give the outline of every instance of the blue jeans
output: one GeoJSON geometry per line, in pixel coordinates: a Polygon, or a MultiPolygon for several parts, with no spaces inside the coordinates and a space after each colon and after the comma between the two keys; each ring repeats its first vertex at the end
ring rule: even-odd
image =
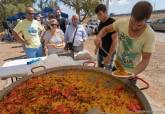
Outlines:
{"type": "Polygon", "coordinates": [[[25,48],[25,52],[27,57],[29,58],[42,57],[43,55],[43,48],[41,47],[37,48],[25,48]]]}
{"type": "Polygon", "coordinates": [[[98,67],[104,68],[105,66],[108,70],[112,70],[112,67],[114,66],[112,66],[115,53],[114,53],[111,58],[109,65],[105,65],[103,64],[104,60],[105,57],[103,55],[99,54],[98,55],[98,67]]]}

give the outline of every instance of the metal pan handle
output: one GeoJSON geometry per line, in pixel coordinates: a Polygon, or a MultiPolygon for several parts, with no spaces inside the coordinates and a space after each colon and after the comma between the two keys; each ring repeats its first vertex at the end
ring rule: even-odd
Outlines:
{"type": "Polygon", "coordinates": [[[144,90],[149,88],[150,86],[148,82],[143,79],[139,77],[135,76],[136,77],[131,78],[131,80],[139,80],[145,84],[146,86],[138,89],[143,90],[144,90]]]}
{"type": "Polygon", "coordinates": [[[44,66],[36,66],[38,67],[33,67],[31,70],[32,74],[34,74],[36,69],[40,68],[44,68],[43,69],[45,73],[46,74],[47,74],[46,67],[44,66]]]}
{"type": "Polygon", "coordinates": [[[96,66],[96,63],[93,61],[87,61],[83,63],[83,66],[90,66],[91,63],[94,68],[96,66]]]}

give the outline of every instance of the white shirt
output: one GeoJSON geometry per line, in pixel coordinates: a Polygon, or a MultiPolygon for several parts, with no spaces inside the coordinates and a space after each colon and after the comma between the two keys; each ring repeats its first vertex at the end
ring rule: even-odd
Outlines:
{"type": "MultiPolygon", "coordinates": [[[[87,34],[83,26],[82,25],[78,25],[78,27],[75,37],[74,41],[73,46],[80,46],[87,38],[87,34]]],[[[72,24],[68,26],[65,33],[65,41],[66,43],[70,42],[70,44],[73,40],[74,35],[76,30],[76,26],[75,28],[72,24]]]]}

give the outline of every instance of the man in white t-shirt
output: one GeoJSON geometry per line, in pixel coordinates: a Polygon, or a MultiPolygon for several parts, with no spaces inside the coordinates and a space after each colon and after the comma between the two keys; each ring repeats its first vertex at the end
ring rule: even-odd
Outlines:
{"type": "Polygon", "coordinates": [[[132,10],[131,17],[127,19],[120,19],[116,21],[112,24],[102,29],[100,33],[98,35],[95,41],[96,46],[100,46],[101,42],[101,38],[106,34],[113,31],[116,32],[118,32],[118,44],[117,48],[116,57],[115,59],[119,61],[124,68],[126,70],[133,73],[135,76],[145,70],[145,69],[149,63],[151,55],[153,52],[155,44],[155,39],[154,32],[150,26],[145,23],[150,17],[152,12],[152,7],[150,3],[146,1],[141,1],[137,3],[136,4],[132,10]]]}

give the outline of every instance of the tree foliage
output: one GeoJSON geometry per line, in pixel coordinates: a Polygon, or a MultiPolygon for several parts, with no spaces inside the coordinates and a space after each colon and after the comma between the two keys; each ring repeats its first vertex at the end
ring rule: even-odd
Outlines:
{"type": "Polygon", "coordinates": [[[1,16],[0,17],[0,21],[4,20],[7,16],[9,16],[14,15],[19,12],[24,12],[25,11],[25,7],[28,6],[32,6],[32,4],[36,1],[34,0],[0,0],[0,12],[1,10],[0,14],[1,16]]]}
{"type": "Polygon", "coordinates": [[[57,1],[55,0],[51,0],[49,3],[49,7],[51,8],[55,8],[59,5],[57,5],[57,1]]]}
{"type": "Polygon", "coordinates": [[[61,0],[63,3],[71,8],[73,8],[79,16],[80,18],[80,22],[82,22],[85,18],[94,14],[94,10],[97,5],[103,1],[104,0],[61,0]]]}
{"type": "MultiPolygon", "coordinates": [[[[32,6],[35,1],[36,0],[0,0],[0,24],[1,22],[1,21],[5,20],[7,16],[11,16],[14,15],[19,12],[24,12],[27,5],[28,6],[32,6]]],[[[1,25],[0,28],[2,27],[1,25]]]]}
{"type": "Polygon", "coordinates": [[[57,0],[40,0],[38,4],[38,7],[41,9],[39,10],[43,10],[45,7],[56,8],[57,6],[57,0]]]}

